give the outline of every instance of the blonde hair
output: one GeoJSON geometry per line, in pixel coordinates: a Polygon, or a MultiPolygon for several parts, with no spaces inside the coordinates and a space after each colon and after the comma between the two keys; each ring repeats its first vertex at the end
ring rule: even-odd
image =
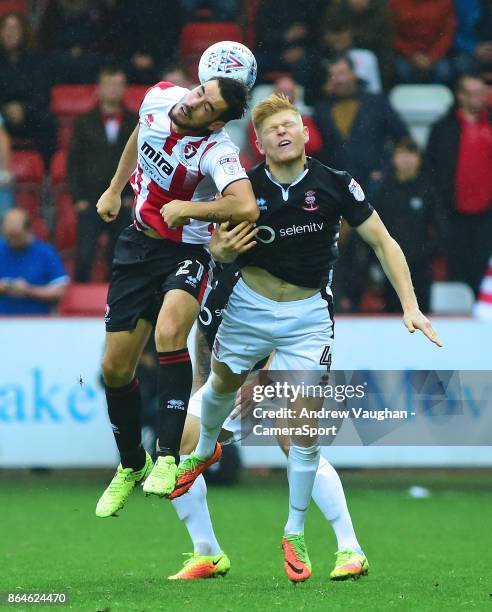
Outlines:
{"type": "Polygon", "coordinates": [[[252,120],[254,128],[257,133],[266,119],[271,116],[279,112],[287,110],[292,111],[301,117],[299,110],[295,107],[285,95],[281,94],[276,94],[274,93],[254,107],[252,111],[252,120]]]}

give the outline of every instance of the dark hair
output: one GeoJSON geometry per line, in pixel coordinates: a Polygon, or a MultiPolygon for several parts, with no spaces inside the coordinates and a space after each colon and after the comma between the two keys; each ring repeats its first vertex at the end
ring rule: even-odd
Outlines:
{"type": "Polygon", "coordinates": [[[394,145],[394,151],[403,149],[404,150],[418,155],[422,154],[420,148],[416,141],[409,137],[403,137],[394,145]]]}
{"type": "Polygon", "coordinates": [[[350,56],[346,53],[337,53],[330,55],[326,61],[325,66],[328,69],[333,65],[343,62],[347,63],[347,64],[354,73],[355,69],[354,63],[350,56]]]}
{"type": "Polygon", "coordinates": [[[107,76],[113,76],[121,74],[127,78],[126,72],[122,67],[115,65],[109,65],[101,68],[98,74],[98,81],[100,81],[102,77],[107,76]]]}
{"type": "Polygon", "coordinates": [[[232,78],[220,77],[216,77],[210,80],[216,80],[218,83],[221,96],[227,105],[227,108],[218,119],[225,122],[243,117],[247,108],[248,100],[248,88],[241,82],[232,78]]]}

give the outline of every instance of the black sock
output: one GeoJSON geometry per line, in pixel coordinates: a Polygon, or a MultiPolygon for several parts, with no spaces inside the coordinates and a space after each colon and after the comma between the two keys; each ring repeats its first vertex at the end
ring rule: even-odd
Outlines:
{"type": "Polygon", "coordinates": [[[177,463],[179,463],[179,451],[192,385],[192,365],[187,347],[176,351],[158,353],[159,362],[158,387],[158,440],[157,455],[164,456],[173,455],[177,463]]]}
{"type": "Polygon", "coordinates": [[[141,398],[138,380],[135,378],[127,385],[120,387],[105,387],[109,418],[112,425],[113,432],[120,455],[122,467],[130,467],[136,470],[141,469],[145,463],[145,451],[141,444],[141,398]]]}

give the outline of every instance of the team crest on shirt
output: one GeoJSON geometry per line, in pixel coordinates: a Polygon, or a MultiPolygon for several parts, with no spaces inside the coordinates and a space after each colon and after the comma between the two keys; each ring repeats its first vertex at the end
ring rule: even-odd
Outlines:
{"type": "Polygon", "coordinates": [[[189,166],[193,165],[195,156],[198,152],[199,147],[195,143],[191,142],[182,142],[179,147],[178,154],[179,162],[185,166],[189,166]]]}
{"type": "Polygon", "coordinates": [[[237,157],[231,156],[223,156],[219,159],[219,163],[222,167],[224,172],[229,175],[233,175],[238,173],[240,169],[237,157]]]}
{"type": "Polygon", "coordinates": [[[356,180],[352,178],[348,187],[349,191],[354,197],[356,201],[360,202],[364,201],[365,197],[364,191],[363,190],[356,180]]]}
{"type": "Polygon", "coordinates": [[[104,317],[104,321],[105,323],[109,323],[110,321],[110,308],[109,304],[106,304],[104,317]]]}
{"type": "Polygon", "coordinates": [[[315,191],[311,190],[308,190],[305,194],[305,206],[303,206],[303,210],[304,210],[308,212],[313,212],[319,210],[319,204],[317,204],[316,199],[316,195],[315,191]]]}

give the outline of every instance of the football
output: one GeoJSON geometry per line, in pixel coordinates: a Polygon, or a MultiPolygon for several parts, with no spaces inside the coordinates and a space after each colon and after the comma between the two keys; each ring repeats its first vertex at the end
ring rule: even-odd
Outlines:
{"type": "Polygon", "coordinates": [[[236,79],[242,81],[250,90],[255,83],[257,72],[257,65],[256,60],[252,52],[244,45],[238,42],[230,41],[223,41],[214,44],[207,48],[202,55],[199,63],[198,72],[198,76],[201,83],[204,83],[214,77],[221,76],[236,79]]]}

